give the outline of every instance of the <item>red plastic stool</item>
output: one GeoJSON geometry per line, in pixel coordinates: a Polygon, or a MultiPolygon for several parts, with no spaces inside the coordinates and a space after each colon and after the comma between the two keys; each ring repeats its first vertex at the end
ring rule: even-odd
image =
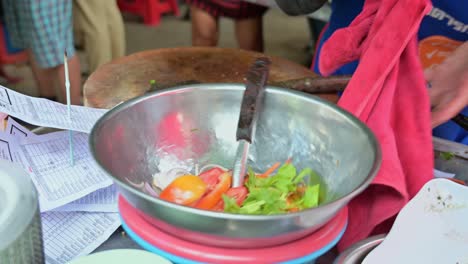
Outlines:
{"type": "Polygon", "coordinates": [[[28,61],[28,56],[26,52],[22,51],[14,53],[10,53],[8,52],[6,40],[5,35],[4,25],[0,22],[0,77],[2,77],[8,81],[10,83],[16,83],[21,81],[22,79],[8,75],[3,69],[3,65],[9,64],[13,64],[22,63],[28,61]]]}
{"type": "Polygon", "coordinates": [[[177,0],[119,0],[117,1],[119,9],[123,12],[127,12],[139,15],[143,17],[145,24],[155,26],[159,24],[163,14],[172,12],[175,16],[179,16],[179,9],[177,4],[177,0]]]}

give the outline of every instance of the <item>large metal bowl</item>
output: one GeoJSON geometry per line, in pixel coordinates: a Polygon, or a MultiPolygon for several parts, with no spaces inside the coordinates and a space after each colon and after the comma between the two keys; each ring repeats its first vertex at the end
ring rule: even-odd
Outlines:
{"type": "Polygon", "coordinates": [[[195,167],[213,163],[232,168],[237,145],[235,136],[241,100],[244,89],[243,84],[205,84],[181,87],[149,94],[124,102],[107,112],[95,125],[90,136],[91,151],[99,164],[117,184],[122,195],[152,223],[159,228],[173,235],[199,243],[230,248],[246,248],[272,246],[294,240],[314,232],[328,221],[354,197],[365,189],[373,179],[380,165],[381,155],[376,139],[369,129],[356,118],[332,104],[319,98],[294,91],[271,87],[267,87],[264,104],[264,111],[260,114],[255,140],[250,149],[249,166],[261,172],[277,161],[284,161],[289,157],[293,157],[293,164],[300,169],[306,167],[312,168],[322,176],[327,193],[319,207],[295,213],[276,215],[240,215],[201,210],[170,203],[151,196],[132,186],[126,179],[136,182],[151,182],[153,175],[175,167],[181,167],[193,171],[195,167]]]}

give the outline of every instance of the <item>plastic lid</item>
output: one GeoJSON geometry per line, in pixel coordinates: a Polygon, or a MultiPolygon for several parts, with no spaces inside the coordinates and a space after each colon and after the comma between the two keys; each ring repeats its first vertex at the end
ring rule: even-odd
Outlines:
{"type": "Polygon", "coordinates": [[[112,250],[104,251],[79,258],[69,263],[70,264],[100,264],[104,263],[121,264],[135,263],[142,264],[171,264],[172,262],[160,256],[150,252],[141,250],[131,249],[118,249],[112,250]]]}

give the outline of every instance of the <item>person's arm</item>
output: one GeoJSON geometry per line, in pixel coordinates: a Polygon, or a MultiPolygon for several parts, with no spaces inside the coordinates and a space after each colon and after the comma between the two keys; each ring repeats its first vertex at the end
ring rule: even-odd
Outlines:
{"type": "Polygon", "coordinates": [[[467,41],[456,49],[450,56],[446,58],[444,62],[433,68],[426,70],[425,73],[426,81],[430,84],[429,93],[431,99],[432,111],[432,126],[435,127],[447,121],[456,115],[468,105],[468,41],[467,41]]]}
{"type": "Polygon", "coordinates": [[[281,10],[287,14],[291,16],[306,15],[312,13],[317,10],[321,8],[327,1],[328,0],[275,0],[275,1],[281,10]]]}

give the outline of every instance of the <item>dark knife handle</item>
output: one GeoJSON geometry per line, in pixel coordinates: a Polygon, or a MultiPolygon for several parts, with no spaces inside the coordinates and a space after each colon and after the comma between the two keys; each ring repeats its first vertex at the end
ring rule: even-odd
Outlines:
{"type": "Polygon", "coordinates": [[[466,116],[462,114],[457,114],[456,116],[451,119],[453,121],[465,130],[468,131],[468,116],[466,116]]]}
{"type": "Polygon", "coordinates": [[[344,91],[351,78],[351,75],[337,75],[339,76],[321,77],[322,76],[304,78],[284,81],[280,82],[271,83],[272,86],[282,87],[299,91],[312,94],[328,94],[340,92],[344,91]]]}
{"type": "Polygon", "coordinates": [[[271,62],[268,58],[262,57],[261,58],[257,58],[253,65],[251,66],[246,75],[246,88],[244,92],[241,104],[241,107],[236,136],[237,140],[245,140],[251,143],[252,141],[252,136],[254,128],[254,119],[259,111],[261,111],[264,93],[265,86],[268,79],[269,69],[271,62]]]}

